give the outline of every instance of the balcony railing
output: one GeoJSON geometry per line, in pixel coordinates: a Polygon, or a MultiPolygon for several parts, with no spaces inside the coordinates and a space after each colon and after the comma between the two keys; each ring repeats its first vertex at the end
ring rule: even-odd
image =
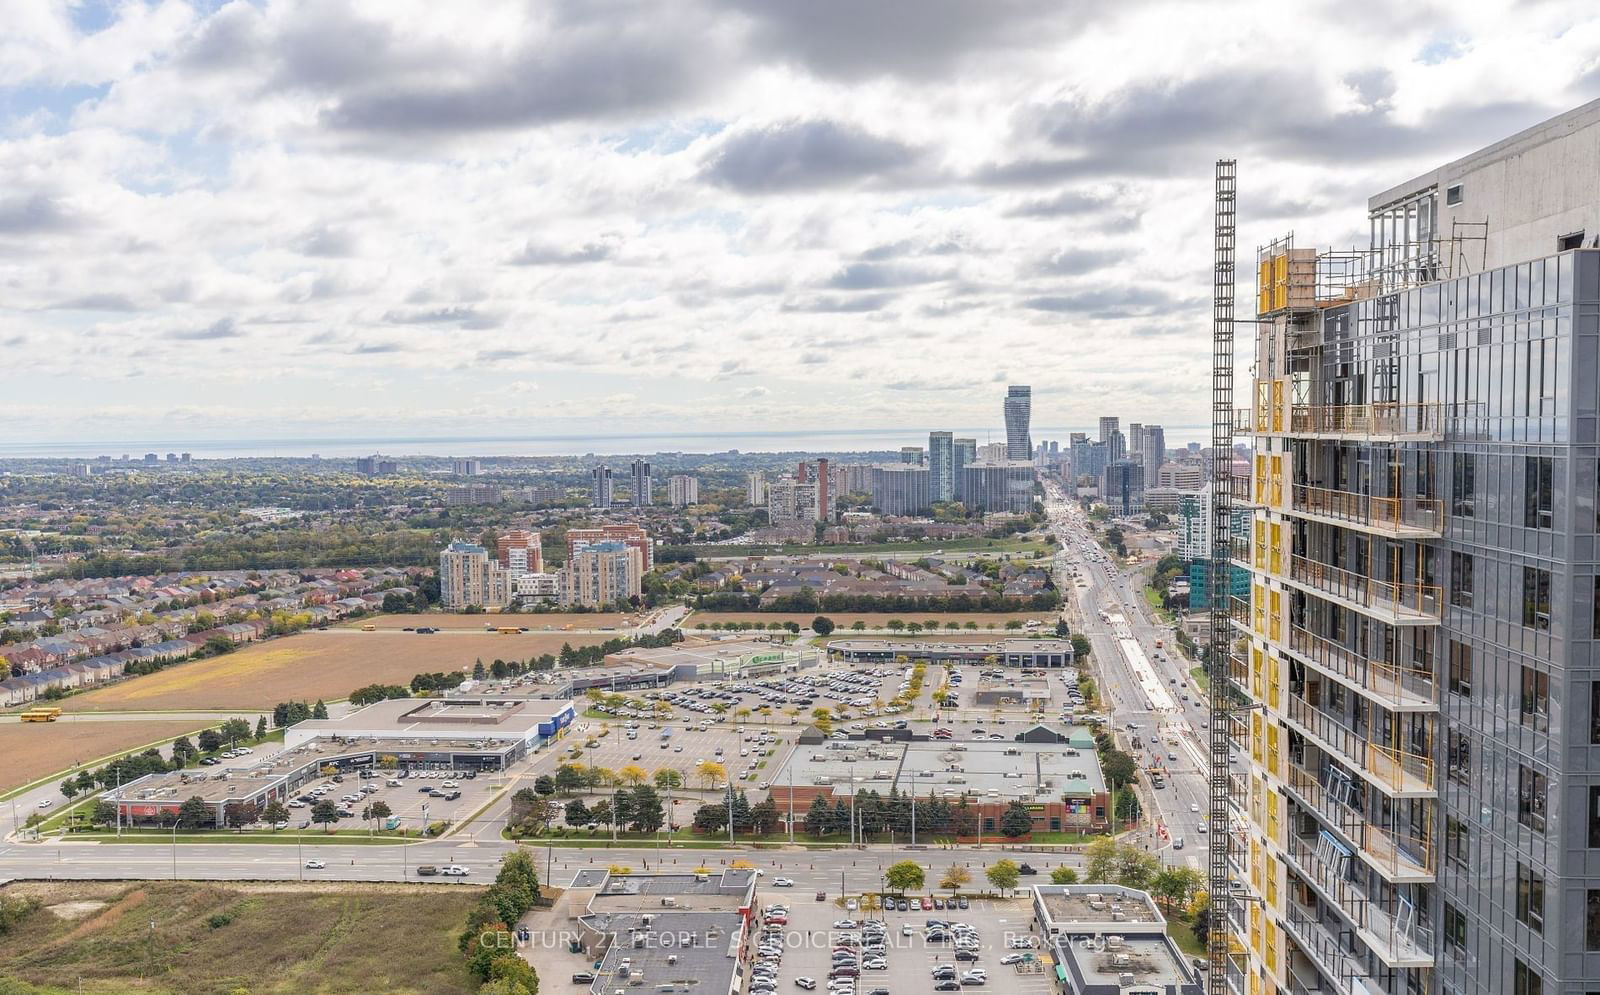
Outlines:
{"type": "Polygon", "coordinates": [[[1291,411],[1291,434],[1343,435],[1365,437],[1442,437],[1445,421],[1443,405],[1436,403],[1404,404],[1392,403],[1346,405],[1295,405],[1291,411]]]}
{"type": "Polygon", "coordinates": [[[1256,430],[1256,421],[1253,411],[1248,408],[1236,408],[1233,413],[1233,434],[1238,435],[1253,434],[1256,430]]]}
{"type": "Polygon", "coordinates": [[[1290,579],[1318,591],[1354,604],[1394,624],[1409,623],[1422,625],[1442,621],[1442,596],[1439,586],[1376,579],[1299,555],[1291,556],[1290,579]]]}
{"type": "Polygon", "coordinates": [[[1325,671],[1335,674],[1372,695],[1391,710],[1402,707],[1421,708],[1438,707],[1432,673],[1408,668],[1402,668],[1378,659],[1366,659],[1347,647],[1292,624],[1289,631],[1290,650],[1325,671]]]}
{"type": "Polygon", "coordinates": [[[1331,715],[1316,708],[1304,699],[1290,694],[1287,711],[1288,718],[1299,725],[1344,763],[1369,775],[1379,787],[1391,793],[1417,795],[1435,791],[1435,768],[1431,758],[1396,750],[1370,742],[1366,736],[1351,729],[1331,715]]]}
{"type": "Polygon", "coordinates": [[[1314,912],[1291,901],[1288,906],[1287,925],[1303,952],[1316,963],[1324,973],[1340,982],[1342,990],[1351,991],[1350,979],[1366,979],[1368,975],[1360,958],[1347,949],[1348,943],[1340,939],[1335,929],[1322,923],[1314,912]]]}
{"type": "Polygon", "coordinates": [[[1364,814],[1349,805],[1345,799],[1325,788],[1311,772],[1291,760],[1288,766],[1288,782],[1290,790],[1298,794],[1311,809],[1338,828],[1361,852],[1365,861],[1394,883],[1419,883],[1433,880],[1435,850],[1430,840],[1410,836],[1369,822],[1364,814]]]}
{"type": "Polygon", "coordinates": [[[1260,504],[1255,497],[1251,477],[1246,474],[1232,474],[1229,479],[1229,490],[1232,503],[1236,506],[1256,506],[1260,504]]]}
{"type": "Polygon", "coordinates": [[[1443,527],[1444,508],[1442,500],[1422,497],[1382,497],[1306,485],[1294,485],[1292,489],[1293,509],[1304,514],[1322,516],[1393,536],[1438,537],[1443,527]]]}
{"type": "Polygon", "coordinates": [[[1357,936],[1390,966],[1427,966],[1432,964],[1431,931],[1412,922],[1402,923],[1393,910],[1372,899],[1364,886],[1324,863],[1312,843],[1299,837],[1290,836],[1288,851],[1289,859],[1317,888],[1321,895],[1355,926],[1357,936]]]}

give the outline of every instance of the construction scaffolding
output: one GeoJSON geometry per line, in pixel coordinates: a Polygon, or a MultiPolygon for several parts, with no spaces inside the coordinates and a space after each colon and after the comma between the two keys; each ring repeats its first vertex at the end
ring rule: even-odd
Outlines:
{"type": "MultiPolygon", "coordinates": [[[[1211,596],[1209,659],[1211,668],[1209,740],[1209,801],[1208,888],[1211,902],[1207,948],[1210,968],[1207,980],[1208,995],[1229,995],[1228,978],[1238,970],[1232,963],[1232,950],[1243,949],[1243,936],[1235,938],[1237,897],[1230,881],[1230,849],[1234,822],[1230,760],[1238,704],[1227,676],[1231,629],[1228,597],[1211,596]]],[[[1217,160],[1215,172],[1212,428],[1211,548],[1208,577],[1209,591],[1220,593],[1231,590],[1232,522],[1231,508],[1234,417],[1234,298],[1236,282],[1236,160],[1217,160]]],[[[1289,295],[1290,256],[1285,252],[1281,285],[1273,255],[1266,264],[1274,286],[1283,286],[1286,301],[1289,295]]]]}

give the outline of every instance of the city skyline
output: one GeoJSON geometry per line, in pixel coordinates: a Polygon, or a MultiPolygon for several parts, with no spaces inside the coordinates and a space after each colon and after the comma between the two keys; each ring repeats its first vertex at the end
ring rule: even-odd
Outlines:
{"type": "Polygon", "coordinates": [[[1204,423],[1208,157],[1226,146],[1274,196],[1245,204],[1241,243],[1266,239],[1287,219],[1318,244],[1356,245],[1365,229],[1350,192],[1379,189],[1599,94],[1596,32],[1579,4],[1542,4],[1537,16],[1488,5],[1400,22],[1301,12],[1290,18],[1232,18],[1175,4],[1131,4],[1089,16],[1024,1],[978,7],[826,3],[801,20],[780,4],[737,10],[706,0],[667,14],[646,4],[567,5],[480,18],[468,5],[389,4],[377,12],[343,4],[109,4],[22,4],[0,55],[0,149],[14,182],[0,202],[0,247],[11,261],[0,338],[8,356],[0,413],[22,436],[70,441],[121,436],[212,438],[505,434],[507,426],[635,434],[670,422],[689,431],[872,424],[993,424],[991,386],[1023,380],[1036,388],[1035,423],[1083,424],[1113,405],[1170,427],[1204,423]],[[1344,128],[1372,136],[1357,161],[1325,139],[1344,128]],[[990,362],[975,375],[963,368],[976,343],[990,362]],[[1215,53],[1201,60],[1175,59],[1179,42],[1215,53]],[[1544,72],[1520,71],[1534,51],[1544,72]]]}

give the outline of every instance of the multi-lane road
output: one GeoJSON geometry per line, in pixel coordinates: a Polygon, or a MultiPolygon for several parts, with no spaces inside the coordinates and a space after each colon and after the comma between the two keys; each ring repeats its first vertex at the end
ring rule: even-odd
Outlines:
{"type": "Polygon", "coordinates": [[[1101,679],[1099,693],[1122,743],[1144,767],[1157,763],[1167,769],[1166,787],[1145,792],[1157,820],[1167,828],[1167,839],[1157,840],[1162,857],[1202,868],[1208,763],[1202,735],[1209,720],[1207,704],[1173,645],[1174,632],[1151,618],[1138,570],[1122,570],[1094,539],[1078,506],[1053,488],[1047,506],[1052,525],[1064,544],[1056,556],[1057,584],[1077,609],[1079,631],[1089,639],[1096,668],[1101,679]],[[1130,745],[1134,734],[1141,738],[1142,748],[1134,751],[1130,745]],[[1184,844],[1181,852],[1172,847],[1180,838],[1184,844]]]}

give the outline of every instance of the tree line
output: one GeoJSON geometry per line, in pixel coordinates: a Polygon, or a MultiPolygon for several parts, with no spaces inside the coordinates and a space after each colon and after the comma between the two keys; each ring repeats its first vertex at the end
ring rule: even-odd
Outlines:
{"type": "Polygon", "coordinates": [[[763,612],[805,614],[821,612],[848,613],[906,613],[1051,611],[1061,607],[1061,595],[1051,589],[1027,597],[1011,597],[990,593],[975,596],[965,592],[947,596],[917,595],[816,594],[804,589],[793,594],[784,595],[764,603],[761,594],[724,591],[696,595],[693,600],[694,609],[712,612],[763,612]]]}

